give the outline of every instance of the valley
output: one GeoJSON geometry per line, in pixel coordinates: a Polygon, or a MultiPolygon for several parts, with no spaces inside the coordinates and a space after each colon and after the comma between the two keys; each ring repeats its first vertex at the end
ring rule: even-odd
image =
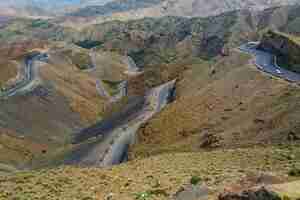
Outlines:
{"type": "Polygon", "coordinates": [[[17,4],[13,1],[8,4],[0,3],[6,11],[0,19],[0,199],[11,200],[19,199],[150,200],[262,200],[298,200],[300,196],[298,189],[300,180],[300,76],[299,72],[300,40],[300,7],[296,0],[281,1],[231,0],[205,2],[201,0],[151,0],[147,1],[125,0],[106,1],[98,0],[48,2],[42,1],[21,1],[17,4]],[[13,11],[23,10],[17,18],[13,11]]]}

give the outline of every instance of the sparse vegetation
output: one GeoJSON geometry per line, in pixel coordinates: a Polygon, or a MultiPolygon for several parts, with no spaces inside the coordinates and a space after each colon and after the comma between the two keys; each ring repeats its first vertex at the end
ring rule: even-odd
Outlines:
{"type": "Polygon", "coordinates": [[[254,173],[269,172],[280,177],[284,176],[293,167],[293,163],[289,163],[287,159],[280,161],[282,152],[289,154],[300,155],[300,147],[291,145],[293,146],[256,147],[240,148],[229,150],[217,150],[208,152],[169,154],[165,154],[141,160],[136,160],[110,169],[88,168],[82,168],[66,166],[58,168],[24,172],[0,178],[0,198],[7,198],[7,195],[12,198],[27,195],[28,199],[55,195],[56,198],[75,199],[85,197],[91,197],[95,199],[104,199],[110,193],[114,193],[113,198],[120,199],[127,199],[139,198],[167,200],[169,196],[177,192],[179,188],[191,181],[191,174],[203,174],[202,180],[210,187],[217,188],[222,188],[226,184],[235,183],[248,173],[254,173]],[[149,177],[154,177],[161,183],[158,185],[149,181],[149,177]]]}

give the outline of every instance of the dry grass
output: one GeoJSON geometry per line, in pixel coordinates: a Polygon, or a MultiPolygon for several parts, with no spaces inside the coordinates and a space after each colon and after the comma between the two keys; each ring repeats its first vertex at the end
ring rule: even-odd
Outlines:
{"type": "Polygon", "coordinates": [[[84,168],[64,167],[56,169],[27,172],[23,172],[0,178],[0,199],[13,199],[17,198],[38,199],[104,199],[108,194],[113,193],[113,199],[131,200],[135,199],[135,194],[150,191],[154,192],[157,191],[158,195],[152,195],[150,199],[159,200],[168,199],[168,196],[174,194],[182,186],[189,183],[192,176],[198,176],[214,191],[219,191],[227,184],[235,183],[241,179],[247,174],[262,172],[272,172],[283,177],[294,164],[299,163],[300,158],[299,146],[292,146],[287,147],[269,147],[265,148],[257,147],[252,147],[248,149],[223,150],[201,153],[194,153],[166,154],[143,160],[130,162],[110,169],[84,168]],[[289,155],[294,155],[293,159],[289,159],[289,155]]]}
{"type": "MultiPolygon", "coordinates": [[[[2,129],[0,129],[0,161],[1,159],[0,165],[4,160],[6,164],[13,166],[19,166],[23,164],[25,163],[23,162],[29,162],[35,155],[42,154],[43,150],[46,150],[48,147],[45,145],[38,144],[25,138],[19,137],[14,133],[8,130],[2,129]]],[[[0,167],[0,174],[1,172],[2,171],[0,167]]]]}
{"type": "Polygon", "coordinates": [[[105,101],[97,94],[96,87],[96,79],[91,76],[87,73],[79,70],[74,66],[71,65],[66,62],[63,62],[46,65],[41,68],[41,75],[44,80],[49,81],[53,84],[55,88],[61,95],[66,97],[69,100],[72,111],[79,113],[83,121],[93,123],[97,121],[101,115],[105,101]]]}
{"type": "Polygon", "coordinates": [[[282,32],[275,31],[275,33],[282,36],[287,38],[293,42],[299,45],[300,45],[300,37],[298,36],[293,35],[282,32]]]}
{"type": "Polygon", "coordinates": [[[16,63],[12,61],[6,61],[0,60],[0,87],[4,86],[9,80],[14,78],[16,77],[18,72],[18,68],[16,63]]]}

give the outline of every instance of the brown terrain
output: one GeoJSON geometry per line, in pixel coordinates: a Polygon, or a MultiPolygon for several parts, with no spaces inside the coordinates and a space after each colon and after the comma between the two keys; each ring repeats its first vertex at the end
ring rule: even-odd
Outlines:
{"type": "MultiPolygon", "coordinates": [[[[31,91],[23,95],[13,96],[5,100],[1,100],[1,110],[0,114],[1,118],[0,133],[2,163],[22,168],[23,164],[40,156],[49,152],[54,153],[65,145],[69,143],[72,135],[77,131],[92,124],[101,119],[104,113],[107,100],[99,95],[96,89],[96,81],[104,76],[109,80],[119,80],[126,77],[120,73],[125,70],[122,63],[115,60],[115,68],[111,63],[111,59],[107,59],[96,52],[96,62],[102,62],[92,71],[78,69],[84,61],[76,60],[71,56],[70,51],[77,52],[89,56],[88,52],[73,47],[61,49],[60,44],[47,46],[50,57],[48,63],[38,63],[38,72],[40,81],[31,91]],[[108,74],[103,74],[103,70],[108,66],[115,70],[112,77],[108,74]]],[[[18,47],[12,47],[10,65],[5,64],[1,68],[1,83],[5,83],[10,78],[15,78],[17,71],[16,65],[22,64],[22,56],[26,55],[26,51],[19,43],[18,47]]],[[[37,49],[38,46],[32,46],[32,49],[37,49]]],[[[41,48],[45,48],[44,44],[41,48]]]]}
{"type": "Polygon", "coordinates": [[[12,61],[4,62],[2,63],[0,63],[1,66],[0,71],[0,87],[3,87],[10,79],[14,79],[17,76],[18,72],[18,68],[16,63],[12,61]]]}
{"type": "Polygon", "coordinates": [[[178,96],[175,102],[163,111],[159,116],[155,117],[141,129],[138,135],[138,143],[132,149],[132,157],[147,156],[167,152],[190,152],[199,151],[209,148],[232,148],[266,144],[278,144],[287,142],[290,137],[299,138],[299,121],[296,117],[299,113],[298,105],[300,94],[299,86],[287,82],[270,76],[259,71],[256,68],[251,62],[251,58],[235,51],[233,51],[231,56],[222,58],[213,65],[201,65],[189,66],[185,72],[182,79],[177,83],[177,90],[178,96]],[[199,77],[195,74],[201,74],[199,77]]]}
{"type": "MultiPolygon", "coordinates": [[[[266,41],[275,42],[265,35],[268,28],[277,28],[295,40],[300,34],[292,24],[298,24],[298,8],[286,7],[268,9],[254,15],[248,11],[232,12],[209,18],[196,18],[166,17],[159,19],[149,18],[127,22],[115,21],[89,27],[81,32],[68,32],[75,30],[53,25],[45,20],[19,21],[0,31],[3,42],[6,36],[9,40],[21,39],[11,42],[3,43],[0,48],[0,74],[1,85],[17,76],[17,66],[24,66],[24,59],[32,49],[48,52],[49,58],[47,62],[37,62],[38,79],[30,91],[0,100],[0,199],[24,199],[143,200],[190,200],[180,197],[185,191],[190,195],[195,191],[207,191],[204,199],[235,200],[262,200],[258,198],[252,198],[251,194],[259,196],[260,192],[267,196],[264,200],[299,200],[300,154],[300,117],[300,91],[299,84],[289,82],[260,71],[253,62],[253,57],[239,51],[237,46],[251,40],[256,40],[261,36],[266,41]],[[57,165],[65,160],[75,160],[83,154],[90,153],[90,146],[102,140],[101,136],[88,139],[78,144],[73,144],[72,140],[77,132],[119,112],[128,101],[128,97],[123,98],[115,104],[111,104],[108,97],[101,96],[95,84],[101,82],[111,95],[116,93],[116,84],[127,79],[129,86],[129,97],[141,95],[151,88],[176,78],[176,98],[168,106],[142,126],[137,133],[135,143],[129,147],[129,161],[116,166],[105,168],[57,165]],[[126,74],[128,67],[123,60],[130,55],[144,73],[134,75],[126,74]],[[45,164],[47,168],[39,168],[45,164]],[[286,23],[291,18],[292,23],[286,23]]],[[[203,199],[199,197],[191,200],[203,199]]]]}

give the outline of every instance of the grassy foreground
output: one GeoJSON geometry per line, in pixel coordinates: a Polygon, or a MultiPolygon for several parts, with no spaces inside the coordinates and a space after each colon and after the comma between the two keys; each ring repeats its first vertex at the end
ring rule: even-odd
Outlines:
{"type": "Polygon", "coordinates": [[[150,194],[149,199],[168,199],[169,196],[174,194],[184,185],[189,183],[192,177],[198,177],[211,188],[212,194],[227,185],[238,181],[247,175],[263,172],[271,173],[289,180],[294,180],[294,177],[287,177],[290,171],[300,165],[300,149],[298,145],[291,145],[287,146],[265,147],[254,147],[242,149],[226,150],[218,150],[209,152],[195,153],[164,154],[146,159],[134,161],[108,169],[90,168],[62,167],[55,169],[45,169],[38,171],[34,171],[22,172],[0,178],[0,199],[71,199],[82,199],[86,200],[95,199],[103,199],[110,194],[115,199],[129,200],[130,199],[138,199],[139,194],[145,193],[150,194]]]}

